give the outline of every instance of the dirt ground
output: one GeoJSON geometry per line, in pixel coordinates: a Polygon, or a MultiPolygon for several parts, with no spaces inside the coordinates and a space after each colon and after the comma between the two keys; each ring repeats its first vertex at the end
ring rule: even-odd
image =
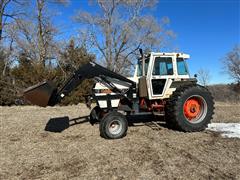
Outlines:
{"type": "MultiPolygon", "coordinates": [[[[98,125],[91,126],[84,116],[88,115],[89,111],[83,104],[77,106],[55,107],[41,108],[32,106],[18,107],[0,107],[1,126],[0,137],[1,142],[0,151],[0,179],[4,180],[7,179],[240,179],[240,139],[234,138],[224,138],[217,133],[208,131],[193,133],[185,133],[171,130],[166,128],[163,123],[158,124],[153,122],[137,123],[130,127],[125,138],[117,140],[105,140],[99,136],[98,125]],[[51,131],[59,131],[58,133],[51,131]]],[[[240,123],[240,104],[237,105],[217,103],[213,122],[236,122],[240,123]]]]}

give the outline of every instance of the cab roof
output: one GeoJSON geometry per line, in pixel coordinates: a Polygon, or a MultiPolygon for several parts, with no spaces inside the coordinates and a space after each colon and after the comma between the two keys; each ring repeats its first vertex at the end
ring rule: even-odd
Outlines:
{"type": "Polygon", "coordinates": [[[151,52],[150,54],[154,55],[155,56],[165,56],[163,55],[172,56],[176,56],[180,58],[187,59],[191,58],[190,57],[190,55],[188,54],[182,53],[172,52],[168,53],[170,52],[151,52]]]}

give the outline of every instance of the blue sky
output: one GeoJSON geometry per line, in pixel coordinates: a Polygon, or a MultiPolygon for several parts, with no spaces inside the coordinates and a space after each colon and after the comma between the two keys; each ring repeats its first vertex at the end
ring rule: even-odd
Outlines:
{"type": "MultiPolygon", "coordinates": [[[[162,0],[152,9],[147,10],[145,13],[154,15],[158,19],[164,16],[168,16],[171,22],[168,27],[174,31],[178,36],[173,41],[170,48],[177,48],[181,51],[190,54],[191,58],[188,62],[190,71],[192,75],[197,72],[201,68],[210,70],[211,76],[210,83],[214,84],[219,83],[228,83],[232,81],[223,71],[220,59],[224,57],[226,53],[230,51],[235,45],[240,44],[240,0],[162,0]]],[[[77,29],[79,29],[79,25],[75,24],[71,19],[78,10],[86,10],[90,12],[96,11],[96,7],[89,6],[88,1],[86,0],[73,0],[69,6],[60,8],[61,14],[56,17],[56,21],[62,29],[63,37],[67,38],[77,33],[77,29]]]]}

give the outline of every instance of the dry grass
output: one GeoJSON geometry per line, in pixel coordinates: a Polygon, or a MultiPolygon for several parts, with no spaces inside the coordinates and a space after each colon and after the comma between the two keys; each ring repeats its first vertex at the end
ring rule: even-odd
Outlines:
{"type": "MultiPolygon", "coordinates": [[[[98,125],[91,126],[84,118],[78,119],[70,122],[71,126],[60,133],[49,132],[44,130],[50,119],[55,122],[55,126],[77,117],[88,115],[89,111],[82,105],[78,106],[73,106],[46,108],[42,108],[30,106],[22,107],[0,107],[1,117],[1,129],[0,138],[1,142],[0,153],[1,157],[0,162],[0,179],[240,179],[240,155],[239,151],[240,147],[240,139],[226,139],[213,132],[184,133],[170,130],[160,125],[153,123],[137,124],[129,128],[128,134],[125,138],[117,140],[105,140],[99,136],[98,125]]],[[[213,122],[240,122],[240,105],[223,104],[217,103],[213,122]]]]}
{"type": "Polygon", "coordinates": [[[213,122],[231,122],[235,123],[236,122],[240,123],[240,104],[238,103],[227,103],[217,102],[215,105],[216,108],[214,117],[213,122]]]}

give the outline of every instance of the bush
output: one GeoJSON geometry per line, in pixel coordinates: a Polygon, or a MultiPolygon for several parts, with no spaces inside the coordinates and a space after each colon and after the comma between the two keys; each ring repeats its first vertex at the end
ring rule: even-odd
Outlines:
{"type": "Polygon", "coordinates": [[[232,84],[226,85],[221,84],[217,85],[214,85],[208,86],[208,88],[212,94],[215,100],[215,101],[226,102],[231,102],[235,103],[240,102],[240,84],[232,84]]]}
{"type": "MultiPolygon", "coordinates": [[[[0,105],[12,105],[21,102],[19,99],[23,99],[22,94],[24,89],[45,80],[51,80],[60,88],[64,83],[78,67],[90,61],[95,59],[95,56],[88,54],[86,49],[83,47],[75,47],[74,41],[70,41],[70,44],[61,53],[61,57],[57,60],[59,65],[55,65],[43,64],[40,62],[31,60],[26,54],[20,53],[18,57],[14,67],[8,67],[7,75],[0,75],[0,105]],[[68,66],[71,65],[71,68],[68,66]]],[[[67,97],[61,102],[62,105],[77,104],[84,101],[84,95],[89,94],[93,85],[93,80],[85,80],[67,97]]],[[[2,73],[4,66],[4,59],[6,58],[3,53],[0,53],[0,57],[2,61],[0,61],[0,69],[2,73]]]]}

